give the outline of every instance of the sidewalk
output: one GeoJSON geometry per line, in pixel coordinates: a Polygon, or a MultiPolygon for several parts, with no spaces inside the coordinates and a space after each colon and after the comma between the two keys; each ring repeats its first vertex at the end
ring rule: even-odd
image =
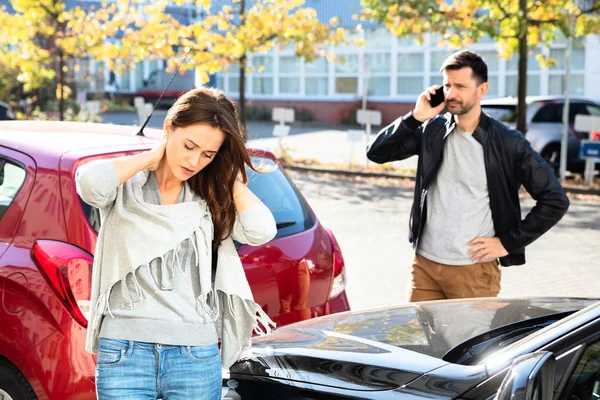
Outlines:
{"type": "MultiPolygon", "coordinates": [[[[248,141],[248,146],[271,151],[287,164],[309,166],[342,170],[349,172],[365,171],[394,173],[414,175],[417,168],[417,157],[412,157],[406,160],[394,162],[389,165],[380,165],[367,160],[366,155],[367,137],[359,141],[350,141],[348,137],[348,131],[331,128],[323,128],[313,132],[288,136],[281,139],[281,147],[279,138],[266,138],[248,141]]],[[[369,144],[375,138],[377,134],[372,134],[368,139],[369,144]]]]}
{"type": "MultiPolygon", "coordinates": [[[[280,139],[267,136],[266,130],[271,129],[274,125],[262,123],[254,128],[261,131],[262,139],[249,140],[247,146],[271,151],[290,169],[321,172],[337,174],[398,178],[414,177],[417,167],[417,156],[405,160],[381,165],[368,161],[365,154],[366,144],[366,134],[364,140],[353,142],[349,140],[347,130],[336,129],[335,127],[315,127],[314,131],[308,133],[296,134],[282,138],[280,148],[280,139]]],[[[600,195],[600,183],[598,177],[592,187],[586,187],[581,184],[581,180],[579,176],[574,180],[570,180],[563,185],[568,192],[580,194],[600,195]]],[[[375,133],[370,136],[369,143],[374,139],[380,127],[372,129],[375,133]]],[[[253,128],[249,124],[249,129],[253,128]]],[[[250,132],[250,137],[254,136],[250,132]]]]}

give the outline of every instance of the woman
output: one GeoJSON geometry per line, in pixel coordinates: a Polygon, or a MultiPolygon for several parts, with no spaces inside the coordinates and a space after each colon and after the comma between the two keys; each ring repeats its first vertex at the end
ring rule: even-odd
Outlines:
{"type": "Polygon", "coordinates": [[[92,284],[92,313],[88,329],[86,350],[98,354],[96,383],[98,399],[219,399],[221,391],[221,366],[227,367],[237,360],[249,342],[253,329],[269,328],[273,323],[254,301],[233,241],[259,245],[272,239],[276,233],[275,222],[270,212],[247,187],[246,165],[252,167],[236,117],[235,105],[220,90],[202,87],[186,93],[169,110],[164,123],[165,138],[151,150],[127,157],[89,162],[78,169],[76,175],[77,191],[85,202],[100,209],[102,223],[96,248],[92,284]],[[218,255],[215,271],[212,267],[213,250],[218,255]]]}

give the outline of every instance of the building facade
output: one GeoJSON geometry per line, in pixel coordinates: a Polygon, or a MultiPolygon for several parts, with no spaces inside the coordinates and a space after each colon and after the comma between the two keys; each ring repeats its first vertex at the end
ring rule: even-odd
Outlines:
{"type": "MultiPolygon", "coordinates": [[[[418,95],[429,85],[442,83],[439,68],[445,58],[455,50],[438,46],[439,36],[427,34],[423,44],[416,44],[413,38],[397,38],[377,23],[365,22],[360,32],[354,34],[364,41],[364,46],[350,45],[327,49],[335,54],[339,62],[331,62],[323,57],[309,63],[295,56],[293,45],[281,50],[277,47],[268,53],[249,55],[249,62],[256,70],[247,74],[246,95],[249,107],[268,109],[277,106],[293,107],[307,119],[337,122],[352,122],[356,110],[366,102],[367,108],[382,111],[384,123],[389,122],[398,115],[411,109],[418,95]]],[[[163,71],[166,64],[164,60],[148,60],[138,63],[134,69],[118,74],[109,71],[107,62],[80,59],[75,78],[80,90],[90,92],[105,92],[133,95],[143,90],[145,83],[154,71],[163,71]]],[[[529,54],[527,91],[528,95],[547,95],[564,94],[567,40],[560,37],[549,48],[536,49],[529,54]],[[534,57],[540,52],[556,59],[557,65],[550,68],[541,68],[534,57]]],[[[600,101],[600,64],[593,55],[600,54],[600,35],[591,35],[575,42],[571,62],[570,93],[600,101]]],[[[490,89],[487,97],[517,96],[518,56],[508,60],[498,58],[495,42],[488,39],[467,47],[482,55],[488,64],[490,89]]],[[[326,21],[333,17],[340,18],[341,26],[353,31],[357,23],[352,17],[361,10],[360,0],[306,0],[305,5],[316,9],[319,20],[326,21]]],[[[218,87],[236,99],[239,95],[239,68],[234,66],[213,76],[210,84],[218,87]]],[[[186,25],[202,18],[202,12],[190,1],[187,6],[170,5],[166,10],[186,25]]],[[[67,0],[68,6],[85,4],[90,7],[101,6],[99,0],[67,0]]],[[[213,0],[212,6],[216,11],[226,4],[231,4],[233,0],[213,0]]]]}
{"type": "MultiPolygon", "coordinates": [[[[455,50],[437,47],[439,38],[434,35],[427,35],[423,44],[418,46],[412,38],[398,39],[382,27],[365,28],[361,34],[366,44],[360,47],[350,46],[331,49],[342,62],[328,62],[324,57],[310,64],[296,57],[291,47],[284,50],[250,56],[250,65],[265,67],[263,72],[253,72],[248,75],[245,95],[251,106],[260,107],[286,106],[305,110],[313,114],[315,120],[341,122],[366,100],[368,108],[382,110],[384,122],[389,121],[404,111],[410,110],[419,94],[428,86],[441,83],[442,78],[439,69],[445,58],[455,50]]],[[[549,48],[539,48],[530,53],[528,60],[527,95],[559,95],[564,93],[567,40],[560,38],[549,48]],[[535,58],[539,51],[557,60],[556,66],[548,68],[541,68],[535,58]]],[[[600,37],[592,35],[574,42],[571,65],[570,94],[600,100],[600,65],[593,55],[600,52],[600,37]]],[[[518,79],[518,56],[508,60],[499,58],[494,40],[486,40],[467,47],[483,56],[488,66],[490,87],[488,97],[516,96],[518,79]]],[[[223,73],[217,74],[216,85],[235,98],[239,95],[239,70],[234,67],[223,73]]]]}

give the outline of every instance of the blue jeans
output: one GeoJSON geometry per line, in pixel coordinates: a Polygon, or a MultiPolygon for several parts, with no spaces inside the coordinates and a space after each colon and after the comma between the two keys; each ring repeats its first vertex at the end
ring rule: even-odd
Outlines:
{"type": "Polygon", "coordinates": [[[217,344],[205,346],[175,346],[100,338],[96,374],[96,387],[98,400],[119,399],[141,400],[161,398],[167,400],[217,400],[221,399],[222,377],[220,352],[217,344]]]}

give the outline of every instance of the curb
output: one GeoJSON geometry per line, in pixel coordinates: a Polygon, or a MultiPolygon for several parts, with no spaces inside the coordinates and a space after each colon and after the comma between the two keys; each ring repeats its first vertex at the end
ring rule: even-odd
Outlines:
{"type": "Polygon", "coordinates": [[[331,169],[323,167],[317,167],[295,164],[283,163],[284,167],[289,170],[293,170],[301,172],[307,172],[324,173],[336,175],[369,177],[384,178],[407,179],[415,180],[415,176],[408,174],[403,174],[380,172],[356,171],[347,170],[341,169],[331,169]]]}
{"type": "MultiPolygon", "coordinates": [[[[403,179],[409,179],[414,180],[416,176],[408,174],[403,174],[380,172],[354,171],[339,169],[333,169],[322,167],[304,166],[306,165],[283,163],[284,167],[289,170],[304,172],[324,173],[336,175],[369,177],[380,178],[403,179]]],[[[600,189],[589,189],[582,187],[571,185],[562,185],[566,192],[575,194],[592,195],[600,196],[600,189]]]]}

